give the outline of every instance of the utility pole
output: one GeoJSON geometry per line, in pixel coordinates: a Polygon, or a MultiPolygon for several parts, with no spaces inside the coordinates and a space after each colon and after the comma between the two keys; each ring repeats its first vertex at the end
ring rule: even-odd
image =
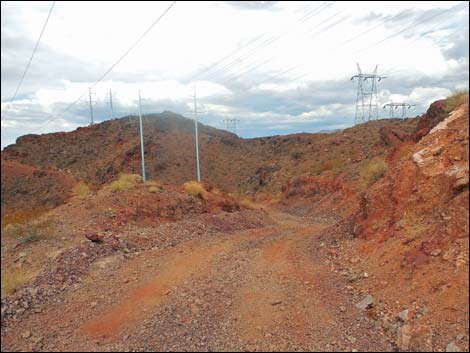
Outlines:
{"type": "Polygon", "coordinates": [[[193,95],[194,101],[194,111],[195,131],[195,142],[196,152],[197,172],[197,181],[199,182],[201,181],[200,172],[199,150],[198,137],[198,124],[197,111],[197,107],[196,86],[194,86],[194,97],[193,95]]]}
{"type": "Polygon", "coordinates": [[[378,64],[376,66],[373,73],[371,74],[362,73],[360,66],[357,63],[358,74],[352,77],[351,80],[357,79],[358,82],[357,91],[355,119],[355,124],[378,119],[378,110],[377,87],[377,82],[378,82],[387,77],[377,75],[378,64]]]}
{"type": "Polygon", "coordinates": [[[109,93],[110,101],[111,117],[111,119],[114,119],[113,103],[112,98],[112,90],[110,89],[109,93]]]}
{"type": "Polygon", "coordinates": [[[93,105],[92,96],[92,91],[90,86],[89,91],[89,96],[90,112],[90,125],[93,125],[94,123],[93,112],[92,103],[93,105]]]}
{"type": "Polygon", "coordinates": [[[144,182],[146,182],[145,162],[144,155],[144,145],[143,130],[142,113],[141,102],[141,98],[140,89],[139,92],[139,114],[140,128],[140,132],[141,152],[142,172],[142,177],[144,182]]]}
{"type": "Polygon", "coordinates": [[[398,110],[398,108],[402,107],[401,111],[401,115],[400,118],[403,119],[407,118],[406,117],[406,109],[411,109],[411,107],[415,106],[414,104],[402,103],[395,103],[391,102],[384,105],[383,108],[384,109],[388,107],[389,109],[389,114],[390,118],[396,118],[394,111],[398,110]]]}

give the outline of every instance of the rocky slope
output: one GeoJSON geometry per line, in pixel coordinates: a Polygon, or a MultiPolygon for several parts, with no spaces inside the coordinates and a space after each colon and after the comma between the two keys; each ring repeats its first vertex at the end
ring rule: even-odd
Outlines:
{"type": "Polygon", "coordinates": [[[428,128],[428,133],[416,143],[405,144],[392,154],[389,171],[362,195],[357,210],[351,217],[329,230],[328,240],[335,250],[331,258],[340,271],[344,271],[359,292],[372,295],[379,304],[370,309],[370,314],[378,317],[391,337],[395,339],[400,350],[437,350],[448,345],[468,348],[469,290],[469,137],[468,104],[463,104],[443,119],[435,120],[428,128]]]}
{"type": "Polygon", "coordinates": [[[192,134],[193,122],[169,113],[146,117],[146,157],[151,180],[145,184],[136,176],[118,177],[121,172],[140,173],[140,154],[136,120],[125,118],[64,133],[22,137],[2,153],[2,350],[82,350],[93,351],[164,350],[291,351],[298,350],[455,351],[468,349],[469,283],[469,151],[468,103],[446,114],[446,101],[433,103],[426,114],[416,119],[375,121],[331,134],[300,134],[245,140],[229,133],[200,125],[203,176],[210,184],[182,183],[192,179],[195,167],[192,134]]]}
{"type": "MultiPolygon", "coordinates": [[[[257,194],[264,192],[270,195],[281,192],[282,187],[293,177],[300,175],[335,177],[340,175],[358,190],[359,170],[372,159],[384,157],[392,147],[379,132],[384,128],[400,131],[405,134],[413,134],[417,123],[416,119],[403,120],[384,120],[372,122],[332,134],[300,134],[251,139],[242,139],[230,133],[202,125],[199,126],[202,180],[229,192],[257,194]]],[[[37,202],[44,199],[35,196],[35,191],[46,188],[51,195],[55,192],[57,201],[66,199],[70,194],[70,186],[65,184],[62,177],[55,178],[57,186],[53,187],[45,179],[21,177],[21,173],[7,164],[15,162],[36,169],[53,171],[48,175],[69,175],[78,180],[82,180],[93,189],[116,178],[121,172],[140,174],[140,146],[137,119],[132,116],[78,129],[68,133],[57,133],[42,135],[29,135],[19,138],[16,144],[6,147],[2,153],[2,215],[21,209],[31,203],[35,208],[37,202]],[[22,179],[22,188],[18,188],[17,177],[22,179]]],[[[169,112],[144,117],[146,169],[149,178],[177,185],[195,179],[196,171],[194,146],[193,121],[169,112]]]]}

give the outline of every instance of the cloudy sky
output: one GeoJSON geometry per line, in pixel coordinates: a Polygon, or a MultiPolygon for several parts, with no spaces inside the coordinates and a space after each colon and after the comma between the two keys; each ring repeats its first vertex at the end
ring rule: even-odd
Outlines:
{"type": "MultiPolygon", "coordinates": [[[[14,94],[53,3],[1,1],[1,116],[2,149],[23,134],[73,130],[90,122],[88,90],[92,86],[95,122],[111,119],[108,90],[112,89],[115,117],[138,113],[138,90],[141,90],[143,114],[169,110],[188,116],[193,108],[192,95],[196,86],[201,122],[224,129],[224,119],[240,119],[238,134],[247,137],[337,129],[353,125],[356,99],[356,83],[350,81],[360,63],[363,72],[371,72],[378,63],[378,74],[388,77],[379,83],[379,103],[404,102],[417,105],[408,113],[412,117],[425,111],[430,102],[444,97],[456,89],[468,88],[469,72],[469,4],[461,1],[407,2],[294,2],[258,1],[235,2],[177,2],[128,55],[123,58],[101,81],[97,81],[173,2],[56,2],[30,67],[15,99],[14,94]]],[[[380,107],[381,118],[389,114],[380,107]]]]}

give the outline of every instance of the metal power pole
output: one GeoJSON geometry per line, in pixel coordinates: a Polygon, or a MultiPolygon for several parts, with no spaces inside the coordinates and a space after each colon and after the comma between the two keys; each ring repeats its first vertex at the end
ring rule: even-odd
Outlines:
{"type": "Polygon", "coordinates": [[[112,98],[112,90],[110,89],[109,95],[110,99],[110,103],[111,115],[111,119],[114,119],[113,103],[112,98]]]}
{"type": "Polygon", "coordinates": [[[407,114],[406,113],[406,109],[411,109],[411,107],[415,106],[414,104],[402,103],[395,103],[391,102],[384,105],[383,108],[389,108],[389,110],[390,118],[394,118],[396,117],[394,111],[397,110],[399,109],[397,108],[401,108],[401,114],[400,118],[403,119],[405,119],[407,114]]]}
{"type": "Polygon", "coordinates": [[[193,95],[194,101],[194,111],[195,131],[195,142],[196,152],[197,172],[197,181],[199,182],[201,181],[200,172],[199,152],[198,135],[198,120],[197,115],[196,86],[194,86],[194,97],[193,95]]]}
{"type": "Polygon", "coordinates": [[[237,134],[237,126],[240,121],[239,119],[235,119],[231,118],[233,119],[224,119],[224,120],[226,126],[226,130],[227,130],[235,134],[237,134]]]}
{"type": "Polygon", "coordinates": [[[143,130],[142,113],[141,102],[141,98],[140,89],[139,91],[139,113],[140,131],[141,151],[142,171],[142,177],[144,182],[146,182],[145,162],[144,155],[144,145],[143,130]]]}
{"type": "Polygon", "coordinates": [[[378,119],[378,109],[377,86],[377,82],[378,82],[387,77],[377,75],[378,64],[375,68],[373,73],[371,74],[362,73],[360,66],[357,63],[358,74],[352,77],[351,80],[357,79],[358,84],[357,89],[355,120],[355,124],[361,123],[372,120],[378,119]]]}
{"type": "Polygon", "coordinates": [[[93,114],[93,110],[92,105],[93,104],[92,99],[92,95],[91,88],[89,88],[89,96],[90,112],[90,118],[91,120],[90,125],[94,124],[93,114]]]}

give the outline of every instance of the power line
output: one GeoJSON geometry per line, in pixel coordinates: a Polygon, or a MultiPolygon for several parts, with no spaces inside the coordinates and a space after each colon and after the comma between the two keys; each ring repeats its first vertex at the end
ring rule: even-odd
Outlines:
{"type": "MultiPolygon", "coordinates": [[[[53,1],[47,17],[45,22],[43,26],[38,39],[36,43],[30,58],[26,66],[22,76],[20,80],[13,96],[11,100],[12,104],[16,98],[20,88],[27,73],[34,56],[36,52],[44,32],[47,25],[52,12],[56,1],[53,1]]],[[[8,111],[7,109],[7,111],[2,118],[3,119],[6,115],[8,111]]]]}
{"type": "MultiPolygon", "coordinates": [[[[318,24],[317,23],[317,27],[318,27],[326,23],[341,13],[343,11],[338,11],[338,12],[334,14],[335,15],[329,17],[323,21],[318,24]]],[[[313,33],[318,33],[313,31],[317,28],[314,28],[309,30],[308,31],[304,33],[309,35],[313,33]]]]}
{"type": "MultiPolygon", "coordinates": [[[[297,27],[294,26],[283,33],[281,32],[277,35],[271,38],[273,39],[263,44],[262,43],[261,47],[257,47],[246,56],[235,60],[233,63],[225,67],[226,70],[235,65],[237,61],[241,62],[245,60],[253,54],[258,48],[262,49],[266,47],[289,33],[297,27]]],[[[263,62],[259,64],[252,67],[244,72],[245,68],[235,73],[230,76],[232,78],[225,78],[221,83],[226,83],[234,79],[237,79],[247,73],[252,71],[263,64],[263,62]]],[[[315,9],[311,13],[307,15],[307,19],[309,20],[334,4],[337,1],[333,1],[329,3],[326,2],[315,9]]],[[[305,17],[305,15],[300,19],[296,21],[300,24],[306,22],[306,20],[301,21],[301,19],[305,17]]],[[[272,57],[266,61],[270,61],[275,58],[272,57]]],[[[211,78],[216,78],[214,77],[208,77],[211,78]]],[[[324,23],[324,21],[320,23],[324,23]]]]}
{"type": "MultiPolygon", "coordinates": [[[[248,41],[248,43],[244,45],[240,48],[237,48],[222,58],[195,73],[194,75],[190,76],[190,78],[186,80],[190,82],[205,73],[214,69],[219,70],[220,70],[220,66],[219,68],[216,67],[231,57],[247,48],[261,39],[266,34],[262,34],[255,37],[248,41]]],[[[309,4],[298,9],[298,10],[295,11],[298,12],[302,9],[304,9],[308,8],[311,4],[309,4]]],[[[268,40],[274,37],[275,36],[271,36],[271,37],[263,42],[264,43],[268,40]]]]}
{"type": "MultiPolygon", "coordinates": [[[[207,79],[215,78],[217,74],[225,70],[226,71],[237,64],[242,62],[253,55],[258,49],[260,50],[270,45],[295,29],[295,25],[291,28],[287,29],[287,31],[279,31],[277,35],[272,36],[262,43],[251,50],[247,55],[243,56],[243,55],[235,59],[217,71],[211,74],[207,79]]],[[[295,21],[299,24],[301,24],[309,20],[334,4],[337,1],[333,1],[329,3],[326,2],[314,10],[312,15],[311,12],[308,17],[302,20],[306,15],[295,21]]],[[[235,76],[236,76],[240,73],[236,73],[235,76]]]]}
{"type": "Polygon", "coordinates": [[[265,34],[261,34],[250,40],[241,48],[237,48],[222,58],[202,69],[198,72],[192,76],[190,78],[188,81],[191,81],[195,79],[201,75],[215,68],[221,63],[235,54],[243,50],[262,38],[265,34]]]}
{"type": "MultiPolygon", "coordinates": [[[[112,66],[101,75],[90,87],[91,89],[95,86],[109,74],[112,70],[119,63],[131,52],[150,31],[166,14],[171,8],[175,5],[176,1],[173,1],[169,7],[159,16],[135,42],[114,62],[112,66]]],[[[85,92],[81,95],[74,101],[65,108],[62,112],[63,114],[67,111],[79,101],[80,101],[87,91],[83,91],[85,92]]],[[[35,129],[31,130],[29,133],[36,131],[43,127],[46,123],[52,120],[57,119],[57,117],[52,117],[47,120],[41,125],[35,129]]]]}
{"type": "Polygon", "coordinates": [[[340,43],[337,47],[341,47],[370,32],[376,29],[393,20],[395,21],[405,15],[408,15],[407,11],[411,11],[416,7],[412,7],[412,8],[406,10],[384,21],[379,23],[379,24],[369,28],[362,32],[355,35],[340,43]]]}
{"type": "Polygon", "coordinates": [[[406,27],[403,29],[390,35],[385,38],[378,41],[370,46],[366,47],[355,52],[353,53],[356,54],[363,51],[368,50],[390,39],[395,37],[400,34],[412,28],[414,28],[420,24],[442,15],[447,12],[452,11],[467,3],[468,2],[463,2],[445,10],[443,10],[433,15],[411,24],[410,26],[406,27]]]}
{"type": "MultiPolygon", "coordinates": [[[[332,47],[329,51],[330,52],[334,51],[365,35],[383,25],[383,24],[400,18],[407,14],[406,12],[402,12],[392,17],[377,25],[373,26],[341,43],[337,46],[332,47]]],[[[435,15],[422,20],[418,22],[414,23],[402,30],[380,41],[383,42],[396,36],[420,24],[440,15],[445,12],[457,9],[457,8],[466,3],[464,2],[456,5],[435,15]]],[[[260,84],[267,82],[271,80],[276,77],[300,67],[308,65],[306,64],[301,64],[290,68],[280,73],[276,73],[276,74],[262,81],[260,84]]],[[[379,44],[378,42],[369,47],[355,52],[356,53],[372,47],[379,44]]],[[[304,77],[308,75],[308,73],[299,76],[297,79],[304,77]]],[[[416,7],[412,7],[410,10],[414,9],[416,7]]]]}
{"type": "MultiPolygon", "coordinates": [[[[330,48],[328,52],[332,52],[340,48],[365,35],[375,29],[392,20],[395,20],[402,16],[402,15],[406,13],[403,12],[375,26],[371,27],[360,33],[353,36],[336,46],[330,48]]],[[[262,81],[258,85],[268,82],[275,78],[287,73],[300,67],[306,66],[309,62],[304,64],[299,64],[291,67],[279,73],[275,73],[275,74],[267,78],[262,81]]],[[[316,33],[311,37],[314,37],[319,34],[344,21],[348,17],[343,17],[338,21],[332,24],[325,27],[320,31],[316,33]]],[[[305,77],[310,73],[306,73],[298,76],[294,79],[299,79],[305,77]]],[[[410,10],[414,8],[413,6],[410,10]]]]}

